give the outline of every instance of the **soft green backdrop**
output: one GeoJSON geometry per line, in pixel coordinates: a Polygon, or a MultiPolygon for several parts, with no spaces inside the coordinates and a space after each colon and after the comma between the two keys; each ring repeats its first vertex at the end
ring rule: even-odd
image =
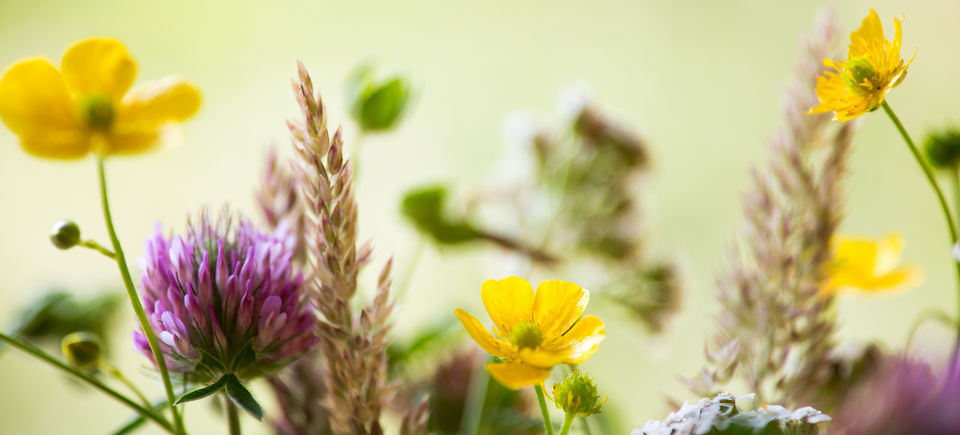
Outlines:
{"type": "MultiPolygon", "coordinates": [[[[500,128],[503,118],[517,109],[553,110],[556,93],[569,84],[589,83],[600,101],[645,135],[653,147],[656,161],[651,204],[654,250],[683,258],[688,270],[684,309],[665,335],[653,339],[608,312],[608,340],[587,367],[631,428],[665,415],[664,395],[689,398],[677,378],[696,372],[715,309],[713,280],[741,218],[740,195],[749,185],[749,167],[766,161],[766,140],[778,123],[783,87],[794,68],[799,40],[824,2],[744,1],[365,2],[165,1],[0,1],[0,65],[39,53],[57,61],[67,45],[85,36],[108,35],[122,39],[140,63],[140,82],[175,73],[195,80],[205,94],[204,108],[186,127],[184,147],[139,157],[114,159],[108,167],[118,232],[132,260],[142,253],[142,241],[157,220],[181,229],[186,212],[227,202],[252,213],[261,152],[271,140],[286,146],[284,119],[296,113],[288,87],[298,58],[307,65],[330,107],[333,123],[343,122],[348,143],[357,131],[345,116],[342,83],[351,68],[367,59],[412,76],[418,93],[413,111],[395,134],[366,140],[359,194],[362,236],[375,236],[379,262],[392,253],[403,271],[417,239],[398,217],[396,204],[405,188],[436,179],[471,187],[487,182],[505,147],[500,128]]],[[[953,309],[956,299],[946,235],[931,193],[889,121],[879,113],[865,116],[856,139],[845,231],[873,235],[898,228],[907,239],[905,258],[926,268],[926,283],[913,291],[872,298],[841,296],[838,312],[843,337],[902,344],[917,314],[928,308],[953,309]]],[[[92,159],[66,163],[35,159],[21,152],[13,135],[0,128],[0,324],[6,324],[16,306],[44,285],[63,284],[85,293],[119,282],[114,264],[88,251],[59,252],[46,241],[50,224],[63,217],[74,218],[89,236],[105,242],[92,159]]],[[[843,35],[856,28],[871,6],[876,8],[888,28],[894,15],[904,14],[904,51],[921,48],[907,79],[889,98],[914,136],[948,121],[960,122],[959,2],[951,1],[855,1],[834,4],[843,35]]],[[[106,433],[129,415],[120,405],[66,381],[58,372],[11,351],[0,359],[0,433],[106,433]]],[[[463,255],[428,249],[398,310],[397,333],[407,334],[459,306],[480,311],[479,282],[503,274],[487,254],[463,255]]],[[[141,370],[143,360],[127,349],[132,316],[126,314],[114,339],[119,365],[148,389],[159,385],[141,370]]],[[[213,416],[203,405],[192,407],[187,418],[195,433],[220,432],[213,416]]],[[[248,433],[266,432],[247,421],[248,433]]]]}

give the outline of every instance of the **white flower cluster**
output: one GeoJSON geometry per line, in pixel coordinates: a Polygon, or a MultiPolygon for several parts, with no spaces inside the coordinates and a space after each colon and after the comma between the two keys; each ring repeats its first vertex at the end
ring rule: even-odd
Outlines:
{"type": "Polygon", "coordinates": [[[830,420],[830,417],[811,407],[804,407],[793,411],[778,405],[765,405],[753,411],[739,412],[735,401],[742,399],[752,399],[755,395],[736,396],[723,392],[712,399],[703,399],[694,405],[686,404],[679,410],[671,414],[663,421],[648,421],[643,428],[634,430],[631,435],[693,435],[735,433],[779,433],[793,435],[817,433],[817,424],[830,420]]]}

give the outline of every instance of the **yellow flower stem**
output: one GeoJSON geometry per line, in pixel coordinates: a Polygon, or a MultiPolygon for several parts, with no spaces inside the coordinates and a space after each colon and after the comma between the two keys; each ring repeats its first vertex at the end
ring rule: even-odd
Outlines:
{"type": "Polygon", "coordinates": [[[92,376],[84,372],[63,362],[30,344],[8,335],[0,332],[0,342],[6,342],[12,346],[74,376],[118,401],[137,412],[144,417],[153,421],[170,433],[176,434],[173,426],[161,415],[148,408],[142,406],[118,391],[109,386],[92,376]]]}
{"type": "Polygon", "coordinates": [[[141,302],[137,293],[130,274],[120,242],[116,234],[111,214],[107,192],[103,156],[97,156],[98,175],[103,213],[106,225],[113,247],[116,261],[131,304],[143,332],[147,339],[161,376],[173,419],[176,434],[186,434],[180,414],[177,407],[173,405],[176,401],[167,367],[156,337],[153,330],[150,326],[141,302]]]}
{"type": "Polygon", "coordinates": [[[554,435],[554,431],[546,403],[542,386],[538,384],[535,387],[535,389],[542,414],[545,430],[547,435],[554,435]]]}
{"type": "Polygon", "coordinates": [[[560,435],[567,435],[569,432],[576,415],[575,413],[567,412],[566,411],[564,420],[563,425],[560,431],[560,435]]]}
{"type": "MultiPolygon", "coordinates": [[[[944,196],[934,176],[932,169],[920,153],[917,147],[892,109],[885,99],[881,105],[892,121],[923,171],[929,183],[933,189],[937,197],[949,230],[951,239],[950,246],[951,247],[958,242],[957,231],[954,225],[954,221],[944,196]]],[[[960,328],[958,328],[951,364],[951,373],[957,365],[958,350],[960,350],[960,328]]],[[[960,289],[960,262],[953,261],[958,277],[958,289],[960,289]]],[[[960,290],[958,290],[958,314],[960,314],[960,290]]]]}

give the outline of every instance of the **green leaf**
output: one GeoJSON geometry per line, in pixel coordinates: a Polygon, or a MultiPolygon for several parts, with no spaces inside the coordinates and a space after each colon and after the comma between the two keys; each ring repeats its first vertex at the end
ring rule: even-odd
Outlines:
{"type": "Polygon", "coordinates": [[[245,388],[237,377],[231,373],[223,377],[226,381],[226,393],[228,397],[233,403],[237,405],[259,421],[263,419],[263,411],[261,407],[249,391],[245,388]]]}
{"type": "Polygon", "coordinates": [[[454,219],[445,215],[445,211],[447,191],[443,186],[420,187],[407,193],[404,197],[401,204],[401,212],[407,218],[423,233],[429,236],[439,244],[459,244],[481,239],[481,233],[461,219],[454,219]]]}
{"type": "Polygon", "coordinates": [[[216,382],[206,387],[200,388],[186,393],[175,401],[175,406],[184,403],[201,399],[214,394],[224,388],[227,382],[227,377],[233,375],[225,375],[216,382]]]}

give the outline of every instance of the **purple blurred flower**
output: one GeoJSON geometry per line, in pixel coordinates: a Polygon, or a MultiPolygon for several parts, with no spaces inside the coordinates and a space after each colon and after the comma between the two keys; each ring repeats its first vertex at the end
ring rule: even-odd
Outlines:
{"type": "MultiPolygon", "coordinates": [[[[314,331],[316,316],[303,300],[303,275],[291,265],[295,241],[282,226],[275,234],[260,233],[245,220],[236,219],[224,210],[214,223],[203,212],[183,236],[164,237],[158,224],[155,234],[146,241],[146,252],[140,263],[143,272],[141,297],[151,325],[160,343],[168,368],[173,372],[188,374],[191,381],[202,384],[215,381],[225,374],[234,374],[244,380],[279,369],[311,349],[316,342],[314,331]]],[[[135,347],[153,360],[147,340],[140,330],[134,333],[135,347]]]]}
{"type": "Polygon", "coordinates": [[[960,415],[957,411],[957,405],[960,401],[960,382],[955,373],[951,376],[946,370],[937,377],[926,363],[900,357],[889,359],[861,386],[850,395],[837,414],[831,433],[845,435],[899,435],[904,434],[951,435],[960,433],[960,415]]]}

